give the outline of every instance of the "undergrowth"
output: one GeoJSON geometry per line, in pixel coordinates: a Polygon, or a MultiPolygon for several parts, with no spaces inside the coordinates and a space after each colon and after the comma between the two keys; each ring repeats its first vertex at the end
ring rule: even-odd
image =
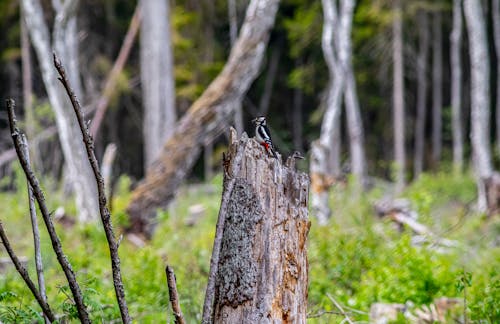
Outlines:
{"type": "MultiPolygon", "coordinates": [[[[498,239],[500,232],[498,217],[489,219],[473,212],[472,205],[476,187],[469,176],[457,177],[444,173],[421,176],[402,195],[411,200],[412,206],[420,215],[419,220],[441,237],[456,240],[459,245],[443,253],[431,248],[431,245],[415,246],[411,242],[412,233],[408,230],[401,232],[389,221],[375,217],[371,205],[385,193],[380,187],[376,187],[366,194],[357,196],[348,185],[334,187],[331,194],[332,218],[327,226],[318,226],[311,214],[312,224],[308,242],[309,268],[309,310],[311,323],[338,323],[343,320],[332,300],[344,305],[347,314],[355,321],[367,321],[370,305],[375,302],[398,303],[417,306],[431,303],[436,298],[444,296],[463,299],[466,291],[466,317],[478,323],[499,323],[500,318],[500,250],[498,239]],[[467,287],[462,285],[464,272],[470,274],[467,287]]],[[[221,192],[221,176],[217,176],[210,183],[182,187],[175,203],[166,211],[159,213],[157,230],[151,242],[143,247],[137,247],[126,238],[121,241],[120,251],[125,290],[130,312],[136,323],[174,322],[169,304],[165,272],[166,263],[173,266],[176,274],[181,306],[188,323],[199,323],[200,319],[221,192]],[[203,215],[193,224],[187,224],[192,205],[203,206],[203,215]]],[[[65,227],[59,223],[57,228],[63,242],[64,250],[77,273],[92,319],[96,322],[108,322],[119,320],[119,311],[115,301],[108,249],[102,227],[93,225],[65,227]]],[[[17,273],[10,266],[0,272],[0,321],[7,323],[29,323],[40,319],[38,306],[17,273]]],[[[0,203],[4,208],[1,215],[1,220],[17,253],[31,258],[33,253],[24,182],[16,179],[19,193],[0,193],[0,203]]],[[[52,251],[46,232],[42,230],[42,250],[49,301],[56,313],[66,320],[75,320],[77,315],[61,270],[52,251]]],[[[123,176],[119,182],[113,202],[113,219],[117,236],[127,221],[125,210],[129,197],[130,180],[123,176]]],[[[49,209],[54,210],[61,205],[65,207],[69,217],[73,217],[74,209],[59,192],[49,194],[49,209]]],[[[30,275],[35,280],[34,263],[29,261],[30,275]]],[[[6,257],[5,251],[0,249],[0,257],[6,257]]]]}

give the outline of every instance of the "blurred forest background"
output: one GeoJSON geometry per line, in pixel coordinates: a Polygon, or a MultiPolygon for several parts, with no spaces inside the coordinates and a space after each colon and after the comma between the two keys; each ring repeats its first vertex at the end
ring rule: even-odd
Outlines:
{"type": "MultiPolygon", "coordinates": [[[[99,322],[119,321],[104,232],[98,223],[97,194],[76,121],[52,65],[52,52],[60,58],[86,114],[106,183],[115,231],[125,235],[120,246],[125,290],[132,317],[139,322],[171,321],[164,267],[167,262],[176,269],[181,306],[188,322],[199,322],[222,186],[221,157],[226,148],[229,125],[254,135],[251,119],[265,114],[278,151],[285,157],[297,150],[307,157],[297,167],[311,174],[311,231],[309,235],[309,316],[312,323],[335,323],[344,320],[334,301],[341,303],[354,321],[368,321],[374,303],[402,303],[415,314],[431,312],[437,298],[448,297],[459,310],[445,312],[447,322],[500,323],[500,176],[495,172],[500,162],[500,0],[321,0],[248,1],[241,0],[127,1],[112,0],[0,0],[0,98],[16,100],[18,120],[30,143],[31,162],[42,183],[65,250],[76,271],[92,318],[99,322]],[[276,15],[269,9],[270,30],[262,31],[266,51],[241,54],[251,27],[252,19],[244,20],[248,5],[259,3],[270,7],[279,2],[276,15]],[[229,79],[227,88],[207,88],[218,75],[229,79]],[[230,69],[238,63],[249,65],[247,70],[230,69]],[[147,186],[158,179],[161,187],[147,186]],[[222,101],[227,107],[211,109],[222,101]]],[[[25,178],[13,148],[5,109],[0,110],[0,221],[19,255],[25,256],[30,273],[35,273],[25,178]]],[[[4,250],[0,248],[0,321],[16,323],[39,319],[38,306],[12,266],[4,250]]],[[[41,233],[48,300],[62,317],[76,318],[76,311],[45,232],[41,233]]],[[[401,314],[396,320],[407,321],[401,314]]]]}

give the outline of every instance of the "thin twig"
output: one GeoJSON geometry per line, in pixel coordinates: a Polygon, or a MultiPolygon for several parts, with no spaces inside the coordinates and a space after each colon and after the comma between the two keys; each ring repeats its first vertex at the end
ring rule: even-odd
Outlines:
{"type": "MultiPolygon", "coordinates": [[[[204,303],[203,307],[202,324],[208,324],[213,322],[212,318],[213,314],[213,306],[215,295],[215,281],[218,269],[222,239],[225,221],[225,214],[231,193],[232,193],[235,182],[235,178],[231,178],[232,175],[237,174],[241,166],[241,162],[245,147],[245,145],[239,145],[236,153],[231,164],[231,170],[230,170],[224,174],[224,185],[225,185],[218,216],[218,220],[216,226],[216,231],[210,264],[210,268],[204,303]]],[[[231,133],[230,140],[232,145],[232,140],[236,138],[235,130],[231,127],[231,133]]]]}
{"type": "Polygon", "coordinates": [[[169,300],[170,300],[176,324],[184,324],[186,323],[184,318],[180,307],[177,289],[176,284],[176,278],[174,273],[173,268],[167,265],[166,270],[166,274],[169,293],[169,300]]]}
{"type": "Polygon", "coordinates": [[[353,322],[348,316],[340,304],[328,293],[326,293],[327,296],[332,302],[339,310],[343,316],[344,316],[346,321],[351,324],[355,324],[353,322]]]}
{"type": "Polygon", "coordinates": [[[343,314],[337,311],[331,311],[321,310],[316,313],[311,313],[307,315],[307,319],[312,318],[316,318],[320,317],[324,315],[343,315],[343,314]]]}
{"type": "Polygon", "coordinates": [[[110,252],[113,280],[116,295],[123,323],[130,323],[131,321],[128,311],[121,275],[120,264],[120,260],[118,252],[118,247],[110,218],[111,218],[107,203],[104,185],[104,180],[100,172],[99,166],[94,151],[94,142],[88,131],[87,125],[84,120],[82,109],[70,85],[63,66],[54,53],[54,64],[60,76],[59,79],[64,87],[70,99],[82,133],[87,153],[88,159],[93,170],[97,185],[99,202],[99,209],[101,218],[105,232],[110,252]]]}
{"type": "Polygon", "coordinates": [[[36,299],[46,317],[53,323],[56,319],[50,307],[44,298],[43,298],[33,282],[30,278],[28,272],[21,263],[17,256],[12,249],[1,222],[0,223],[0,237],[6,250],[15,266],[17,270],[36,299]]]}
{"type": "Polygon", "coordinates": [[[89,317],[87,310],[84,303],[82,294],[71,265],[68,260],[62,249],[62,245],[56,231],[48,209],[45,203],[45,198],[39,182],[26,159],[22,147],[23,144],[20,132],[18,128],[14,109],[16,103],[11,99],[6,100],[11,134],[18,157],[24,172],[33,190],[33,193],[37,201],[52,244],[53,249],[60,264],[64,272],[73,295],[80,320],[83,323],[91,323],[89,317]]]}
{"type": "MultiPolygon", "coordinates": [[[[38,283],[38,287],[42,298],[46,303],[47,300],[43,270],[43,266],[40,243],[40,236],[39,229],[36,212],[35,201],[32,188],[28,181],[27,183],[30,216],[31,222],[33,235],[35,255],[35,263],[37,275],[38,283]]],[[[24,134],[21,138],[23,143],[24,153],[26,157],[27,163],[30,164],[30,160],[29,153],[28,143],[24,134]]],[[[50,320],[44,315],[44,317],[46,323],[50,320]]]]}

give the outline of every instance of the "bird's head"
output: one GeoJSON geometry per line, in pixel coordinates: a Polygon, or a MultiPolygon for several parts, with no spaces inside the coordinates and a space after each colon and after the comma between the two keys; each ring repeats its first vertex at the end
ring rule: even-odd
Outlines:
{"type": "Polygon", "coordinates": [[[252,121],[256,126],[263,125],[265,126],[266,124],[266,118],[263,116],[259,116],[261,117],[258,117],[252,120],[252,121]]]}

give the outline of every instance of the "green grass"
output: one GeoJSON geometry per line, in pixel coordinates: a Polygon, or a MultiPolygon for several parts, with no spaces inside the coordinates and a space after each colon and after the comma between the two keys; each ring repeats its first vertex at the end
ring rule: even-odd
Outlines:
{"type": "MultiPolygon", "coordinates": [[[[411,245],[411,232],[399,233],[389,221],[375,218],[371,203],[383,195],[381,187],[359,197],[353,194],[350,186],[332,188],[331,200],[333,215],[328,226],[318,227],[313,217],[308,244],[309,264],[309,313],[314,314],[323,311],[337,311],[329,296],[348,308],[351,318],[358,321],[368,321],[369,306],[374,302],[428,304],[435,298],[443,296],[463,298],[463,290],[457,289],[457,284],[465,271],[471,274],[470,286],[466,287],[468,318],[486,323],[500,322],[500,249],[496,240],[500,233],[499,219],[488,219],[471,211],[470,204],[475,194],[475,185],[469,176],[458,178],[445,173],[424,175],[407,189],[403,195],[411,200],[414,208],[421,214],[419,220],[441,236],[459,241],[459,246],[446,253],[411,245]]],[[[124,238],[120,246],[120,252],[125,289],[131,315],[137,323],[174,322],[169,307],[165,270],[166,263],[173,266],[176,274],[181,306],[188,323],[199,323],[221,193],[221,175],[208,184],[183,187],[178,194],[178,198],[168,211],[159,213],[159,225],[151,243],[139,249],[124,238]],[[198,203],[205,208],[204,216],[193,226],[186,225],[189,207],[198,203]]],[[[58,230],[66,252],[76,272],[93,320],[97,322],[108,322],[119,319],[119,312],[115,301],[110,267],[109,254],[102,226],[90,225],[65,228],[59,225],[58,230]]],[[[38,306],[17,273],[10,268],[0,273],[0,320],[7,323],[29,323],[37,317],[38,306]]],[[[20,193],[0,193],[0,205],[9,207],[2,211],[1,220],[18,254],[30,257],[33,253],[30,228],[23,181],[18,181],[20,193]]],[[[42,229],[42,247],[49,301],[56,312],[69,318],[76,318],[76,312],[70,300],[67,285],[51,249],[46,233],[42,229]]],[[[129,179],[121,178],[113,205],[113,221],[118,235],[126,221],[125,208],[129,198],[129,179]]],[[[334,314],[326,314],[320,317],[309,319],[310,323],[340,323],[344,317],[334,314]]],[[[49,195],[49,209],[54,210],[60,203],[67,202],[56,192],[49,195]]],[[[34,265],[30,260],[29,269],[34,280],[34,265]]],[[[65,205],[66,210],[73,214],[74,206],[65,205]]],[[[0,257],[6,257],[5,251],[0,249],[0,257]]]]}

